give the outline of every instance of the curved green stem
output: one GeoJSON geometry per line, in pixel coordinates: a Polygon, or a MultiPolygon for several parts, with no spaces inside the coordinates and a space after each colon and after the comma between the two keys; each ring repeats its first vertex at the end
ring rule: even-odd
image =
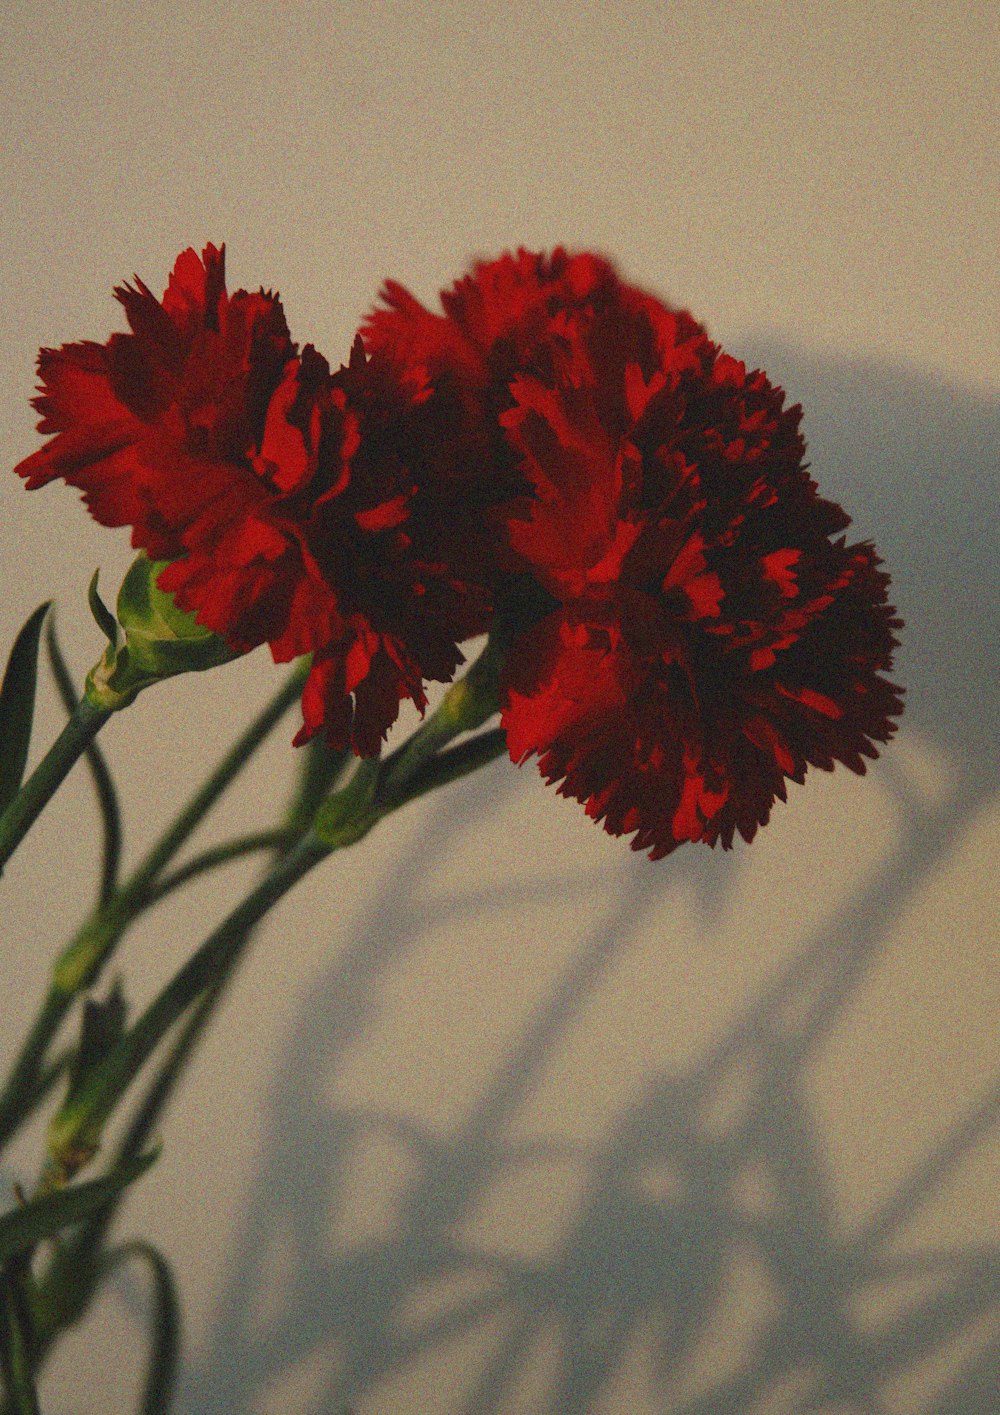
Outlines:
{"type": "MultiPolygon", "coordinates": [[[[131,1059],[151,1051],[160,1035],[183,1016],[182,1024],[119,1143],[110,1172],[116,1172],[144,1151],[171,1093],[220,1002],[259,921],[270,906],[335,846],[316,847],[307,830],[325,788],[334,785],[345,759],[314,744],[308,750],[301,781],[284,829],[272,870],[256,892],[218,928],[139,1023],[145,1033],[131,1059]]],[[[381,764],[365,763],[339,799],[353,798],[364,819],[353,822],[341,844],[347,844],[393,809],[494,759],[506,749],[502,730],[488,731],[443,752],[436,749],[463,729],[454,717],[446,726],[432,719],[408,744],[381,764]]],[[[86,1275],[100,1273],[100,1251],[121,1199],[119,1192],[72,1236],[40,1284],[37,1353],[40,1362],[61,1329],[79,1316],[89,1300],[86,1275]]],[[[103,1109],[113,1106],[118,1096],[104,1092],[103,1109]]]]}
{"type": "Polygon", "coordinates": [[[57,739],[0,817],[0,872],[80,756],[84,753],[112,713],[110,709],[98,708],[84,698],[77,706],[57,739]]]}
{"type": "Polygon", "coordinates": [[[115,1105],[165,1034],[205,992],[221,988],[245,949],[255,925],[301,879],[331,853],[359,840],[388,814],[430,790],[465,775],[497,757],[504,749],[504,734],[497,730],[437,755],[437,744],[465,729],[452,719],[446,733],[432,721],[421,731],[426,756],[414,749],[381,762],[362,762],[349,784],[324,806],[322,829],[310,829],[276,864],[252,892],[214,930],[88,1080],[55,1117],[49,1136],[50,1160],[42,1182],[45,1187],[59,1186],[88,1161],[98,1148],[102,1128],[115,1105]]]}
{"type": "Polygon", "coordinates": [[[154,1320],[152,1346],[142,1398],[141,1415],[168,1415],[177,1378],[181,1332],[181,1310],[174,1277],[163,1255],[150,1243],[135,1239],[108,1253],[102,1263],[102,1277],[121,1264],[136,1258],[142,1259],[149,1267],[152,1280],[152,1299],[154,1320]]]}
{"type": "Polygon", "coordinates": [[[378,793],[378,799],[383,802],[390,801],[402,805],[474,771],[505,754],[507,750],[506,733],[502,728],[495,728],[475,736],[464,742],[439,753],[410,772],[402,784],[395,783],[390,774],[378,793]]]}
{"type": "MultiPolygon", "coordinates": [[[[122,828],[117,795],[112,777],[102,752],[96,742],[91,742],[85,752],[96,792],[103,828],[102,868],[98,894],[98,904],[103,905],[111,898],[117,886],[122,847],[122,828]]],[[[53,614],[48,620],[45,633],[50,664],[59,694],[69,715],[76,710],[78,699],[71,674],[58,642],[53,614]]]]}
{"type": "Polygon", "coordinates": [[[379,799],[386,801],[401,793],[405,794],[410,781],[424,771],[440,750],[457,736],[478,728],[499,711],[499,680],[502,650],[500,643],[491,639],[466,675],[451,685],[437,709],[410,738],[381,763],[377,788],[379,799]]]}
{"type": "Polygon", "coordinates": [[[60,1187],[96,1153],[104,1121],[165,1033],[176,1023],[190,1004],[217,978],[228,973],[253,927],[282,896],[330,852],[310,833],[260,883],[211,934],[177,974],[53,1120],[49,1138],[50,1157],[42,1182],[43,1190],[60,1187]]]}
{"type": "Polygon", "coordinates": [[[305,676],[305,668],[297,667],[286,682],[225,755],[212,773],[184,807],[171,825],[119,892],[133,902],[144,900],[148,888],[183,845],[210,809],[225,791],[288,709],[300,696],[305,676]]]}
{"type": "MultiPolygon", "coordinates": [[[[0,1148],[39,1101],[38,1077],[47,1049],[74,1000],[83,989],[93,984],[131,922],[152,902],[154,885],[160,874],[301,692],[303,670],[298,668],[240,737],[127,881],[89,917],[56,964],[52,985],[0,1097],[0,1148]]],[[[68,726],[82,713],[100,713],[84,699],[68,726]]],[[[109,714],[100,712],[101,722],[109,714]]]]}
{"type": "MultiPolygon", "coordinates": [[[[36,1341],[37,1358],[40,1365],[60,1330],[74,1322],[86,1307],[101,1275],[100,1254],[123,1195],[120,1190],[66,1241],[40,1283],[37,1304],[36,1341]]],[[[238,957],[235,948],[231,968],[218,976],[190,1010],[118,1144],[109,1172],[120,1172],[146,1150],[147,1142],[172,1092],[183,1073],[234,972],[238,957]]],[[[289,823],[283,831],[273,832],[282,839],[276,850],[277,859],[289,852],[305,832],[323,795],[335,782],[344,764],[344,754],[333,754],[317,741],[306,749],[300,781],[286,818],[289,823]]]]}
{"type": "Polygon", "coordinates": [[[147,906],[158,902],[184,884],[201,874],[253,853],[282,846],[289,838],[288,830],[277,829],[269,831],[257,832],[238,837],[206,850],[151,885],[146,897],[147,906]]]}
{"type": "Polygon", "coordinates": [[[43,1084],[42,1066],[50,1043],[55,1036],[70,1001],[50,988],[48,993],[16,1060],[0,1100],[0,1149],[4,1145],[20,1124],[34,1109],[49,1088],[43,1084]]]}
{"type": "Polygon", "coordinates": [[[103,908],[99,908],[84,925],[56,965],[54,988],[72,998],[83,987],[92,985],[125,930],[150,903],[153,885],[165,867],[177,853],[301,692],[303,673],[298,668],[236,742],[129,878],[103,908]]]}

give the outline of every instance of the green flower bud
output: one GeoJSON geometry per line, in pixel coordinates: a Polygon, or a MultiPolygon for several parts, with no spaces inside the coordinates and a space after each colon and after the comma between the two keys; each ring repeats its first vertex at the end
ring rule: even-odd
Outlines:
{"type": "MultiPolygon", "coordinates": [[[[87,678],[85,695],[93,705],[113,710],[126,706],[145,688],[161,680],[185,672],[206,670],[239,657],[218,635],[197,622],[194,616],[179,609],[171,595],[159,589],[156,582],[167,562],[151,562],[141,553],[129,570],[121,586],[117,603],[117,625],[103,607],[94,614],[109,640],[106,650],[87,678]],[[117,633],[120,624],[123,638],[117,633]]],[[[91,587],[91,605],[97,600],[96,577],[91,587]]]]}
{"type": "Polygon", "coordinates": [[[499,681],[507,645],[501,634],[493,633],[488,640],[484,650],[465,675],[450,686],[434,716],[448,739],[462,732],[475,730],[500,710],[499,681]]]}

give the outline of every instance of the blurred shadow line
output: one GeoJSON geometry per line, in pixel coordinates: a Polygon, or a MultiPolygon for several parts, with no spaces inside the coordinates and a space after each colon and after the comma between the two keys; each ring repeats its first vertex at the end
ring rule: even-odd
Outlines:
{"type": "MultiPolygon", "coordinates": [[[[748,1243],[767,1268],[780,1308],[739,1370],[702,1395],[666,1406],[679,1415],[742,1415],[789,1373],[815,1366],[801,1409],[840,1399],[867,1413],[882,1410],[879,1387],[889,1375],[923,1359],[950,1334],[999,1309],[998,1247],[937,1252],[942,1284],[932,1296],[877,1337],[860,1330],[850,1307],[860,1292],[885,1276],[884,1241],[943,1182],[997,1115],[992,1093],[904,1182],[852,1245],[843,1244],[803,1084],[804,1065],[868,973],[884,933],[994,790],[996,683],[981,684],[982,657],[967,645],[990,643],[991,604],[963,600],[965,638],[956,636],[953,571],[996,542],[995,496],[987,515],[980,453],[996,420],[992,406],[896,371],[827,363],[772,349],[765,361],[809,407],[810,436],[825,493],[868,507],[907,617],[909,706],[910,719],[963,768],[963,794],[935,811],[898,787],[907,818],[903,846],[860,894],[815,934],[783,976],[756,1001],[689,1075],[654,1078],[641,1103],[625,1110],[606,1146],[582,1156],[590,1173],[583,1201],[557,1254],[540,1264],[472,1250],[453,1237],[454,1227],[506,1168],[522,1159],[502,1137],[556,1038],[564,1033],[620,948],[676,873],[651,872],[638,909],[619,897],[503,1063],[465,1127],[445,1142],[402,1119],[323,1109],[318,1078],[330,1075],[373,1011],[372,990],[382,969],[399,956],[423,925],[419,888],[434,859],[476,817],[484,791],[468,789],[442,807],[420,859],[404,861],[385,885],[364,928],[300,1019],[275,1082],[274,1117],[244,1231],[205,1359],[184,1384],[187,1411],[245,1414],[302,1354],[334,1341],[331,1375],[316,1410],[328,1415],[344,1400],[368,1396],[386,1375],[498,1313],[510,1316],[508,1335],[477,1375],[462,1409],[470,1415],[504,1410],[542,1324],[556,1327],[562,1354],[544,1410],[559,1415],[588,1410],[607,1393],[633,1338],[651,1318],[657,1327],[661,1394],[666,1402],[721,1305],[725,1283],[748,1243]],[[351,1148],[366,1129],[394,1124],[409,1135],[419,1169],[392,1239],[330,1258],[326,1226],[344,1187],[351,1148]],[[298,1267],[285,1316],[264,1334],[249,1329],[249,1298],[269,1284],[267,1235],[292,1230],[298,1267]],[[705,1099],[748,1060],[757,1071],[756,1093],[741,1124],[719,1139],[703,1129],[705,1099]],[[415,1328],[402,1319],[412,1294],[443,1277],[473,1274],[493,1285],[415,1328]],[[777,1191],[777,1218],[749,1223],[732,1191],[755,1160],[767,1164],[777,1191]],[[642,1196],[641,1171],[652,1163],[681,1175],[676,1198],[654,1202],[642,1196]],[[950,486],[941,496],[941,449],[949,449],[950,486]],[[876,465],[871,456],[888,438],[890,455],[876,465]]],[[[978,1415],[1000,1352],[993,1344],[969,1360],[949,1388],[968,1404],[935,1406],[940,1415],[978,1415]]],[[[510,905],[509,892],[473,889],[446,902],[456,916],[510,905]]],[[[588,881],[569,875],[554,886],[569,895],[588,881]]]]}

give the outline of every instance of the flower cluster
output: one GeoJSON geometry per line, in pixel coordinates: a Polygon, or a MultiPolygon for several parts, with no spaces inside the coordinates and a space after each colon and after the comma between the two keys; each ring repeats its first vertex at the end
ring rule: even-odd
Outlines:
{"type": "Polygon", "coordinates": [[[611,263],[591,254],[509,255],[478,265],[429,311],[395,283],[363,325],[347,365],[334,372],[312,346],[295,347],[275,295],[225,292],[222,251],[182,254],[161,303],[141,283],[118,290],[132,333],[41,352],[40,430],[56,436],[17,469],[35,487],[59,477],[82,489],[91,513],[105,525],[131,525],[134,544],[169,564],[159,583],[238,651],[267,642],[277,661],[312,652],[299,742],[320,731],[330,743],[374,756],[405,697],[423,708],[427,680],[449,681],[461,661],[462,640],[493,629],[506,648],[499,703],[513,761],[536,755],[543,775],[616,834],[658,859],[686,840],[730,846],[737,831],[748,841],[808,765],[862,771],[901,713],[900,691],[887,681],[899,623],[887,601],[887,578],[870,543],[848,544],[844,510],[820,497],[804,466],[799,407],[785,408],[782,390],[721,351],[692,317],[621,281],[611,263]]]}

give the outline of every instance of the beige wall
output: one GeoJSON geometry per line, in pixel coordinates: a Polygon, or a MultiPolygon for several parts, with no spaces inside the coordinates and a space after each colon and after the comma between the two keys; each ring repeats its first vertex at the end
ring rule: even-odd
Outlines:
{"type": "MultiPolygon", "coordinates": [[[[164,1128],[164,1158],[128,1207],[121,1231],[151,1234],[176,1264],[188,1320],[183,1415],[329,1415],[348,1394],[359,1415],[772,1414],[882,1410],[897,1415],[995,1415],[1000,1380],[998,1110],[996,449],[994,6],[956,3],[276,4],[54,3],[6,20],[2,454],[9,466],[37,445],[28,400],[37,345],[108,334],[118,321],[109,290],[135,269],[157,289],[181,246],[226,239],[232,283],[280,287],[295,335],[339,359],[383,276],[394,274],[428,298],[475,253],[564,242],[614,253],[629,276],[689,306],[732,351],[763,362],[803,404],[814,473],[886,555],[908,624],[899,675],[909,688],[906,730],[869,778],[814,775],[753,845],[725,856],[694,848],[651,866],[509,763],[407,812],[312,878],[273,916],[164,1128]]],[[[126,801],[133,856],[278,679],[264,655],[149,695],[104,734],[126,801]]],[[[77,772],[4,878],[2,1055],[28,1024],[54,951],[89,901],[96,850],[86,778],[77,772]]],[[[83,600],[95,564],[111,592],[130,558],[124,539],[91,525],[68,490],[25,495],[11,476],[0,482],[4,644],[39,600],[55,595],[63,640],[81,673],[100,649],[83,600]]],[[[42,1389],[45,1415],[133,1410],[141,1362],[137,1290],[114,1292],[53,1364],[42,1389]]],[[[121,956],[131,996],[149,997],[240,886],[230,877],[149,918],[121,956]]],[[[204,838],[269,820],[292,772],[289,722],[204,838]]],[[[5,1180],[34,1173],[37,1139],[17,1152],[5,1180]]],[[[35,746],[51,739],[60,715],[46,693],[35,746]]]]}

